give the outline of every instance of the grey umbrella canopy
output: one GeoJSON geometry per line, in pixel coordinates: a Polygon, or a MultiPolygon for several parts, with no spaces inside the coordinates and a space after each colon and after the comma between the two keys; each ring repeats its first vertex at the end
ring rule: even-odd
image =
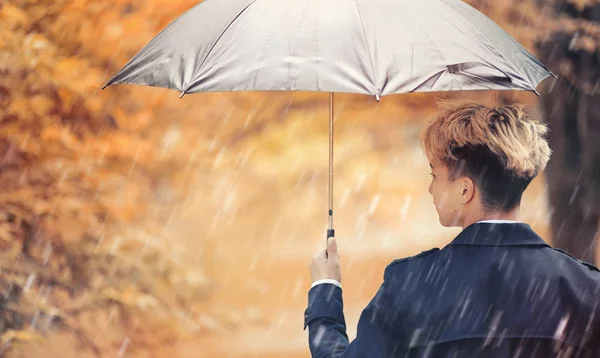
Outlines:
{"type": "Polygon", "coordinates": [[[332,231],[333,92],[374,95],[378,100],[382,96],[401,93],[467,90],[523,90],[536,92],[536,86],[552,72],[489,18],[461,0],[205,0],[179,17],[142,48],[104,87],[114,84],[133,84],[168,88],[179,91],[182,96],[188,93],[242,91],[317,91],[330,93],[330,155],[329,226],[332,231]]]}

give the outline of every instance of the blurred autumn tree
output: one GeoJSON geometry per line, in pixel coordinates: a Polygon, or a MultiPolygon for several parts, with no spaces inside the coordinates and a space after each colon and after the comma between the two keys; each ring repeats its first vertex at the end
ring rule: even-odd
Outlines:
{"type": "MultiPolygon", "coordinates": [[[[206,279],[201,271],[186,268],[181,263],[182,253],[160,237],[160,229],[172,213],[173,203],[181,199],[189,179],[188,171],[195,164],[193,152],[179,151],[181,134],[152,124],[151,103],[140,103],[118,91],[102,96],[97,93],[111,67],[109,56],[114,47],[102,53],[95,30],[110,31],[110,25],[96,28],[97,22],[112,18],[115,22],[135,11],[135,2],[113,1],[109,2],[64,0],[46,1],[27,0],[0,4],[0,202],[0,329],[2,353],[19,342],[44,341],[43,334],[52,328],[61,327],[72,333],[87,350],[100,354],[99,344],[81,322],[84,315],[93,323],[107,314],[142,346],[151,339],[155,344],[167,338],[186,317],[195,318],[187,312],[192,301],[202,296],[206,289],[206,279]],[[152,332],[154,322],[162,327],[160,333],[152,332]]],[[[171,11],[182,11],[178,3],[171,11]]]]}

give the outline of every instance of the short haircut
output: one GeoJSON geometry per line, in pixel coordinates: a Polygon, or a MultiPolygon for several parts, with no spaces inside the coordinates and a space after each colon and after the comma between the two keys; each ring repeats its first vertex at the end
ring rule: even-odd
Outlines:
{"type": "Polygon", "coordinates": [[[509,105],[490,107],[472,102],[446,102],[442,111],[435,118],[423,134],[421,142],[426,155],[430,161],[436,160],[447,166],[451,181],[463,176],[471,177],[481,194],[481,200],[486,210],[507,212],[519,205],[524,191],[530,183],[546,166],[550,158],[551,152],[546,139],[547,127],[530,116],[522,105],[509,105]]]}

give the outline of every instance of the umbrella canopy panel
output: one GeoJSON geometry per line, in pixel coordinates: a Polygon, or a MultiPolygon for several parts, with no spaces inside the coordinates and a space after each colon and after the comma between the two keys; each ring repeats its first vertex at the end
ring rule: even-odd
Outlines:
{"type": "Polygon", "coordinates": [[[538,84],[551,73],[546,67],[496,24],[471,6],[459,0],[205,0],[179,17],[155,37],[137,54],[106,85],[125,83],[170,88],[182,93],[241,91],[316,91],[366,94],[380,96],[398,93],[488,89],[492,90],[513,89],[534,91],[538,84]]]}

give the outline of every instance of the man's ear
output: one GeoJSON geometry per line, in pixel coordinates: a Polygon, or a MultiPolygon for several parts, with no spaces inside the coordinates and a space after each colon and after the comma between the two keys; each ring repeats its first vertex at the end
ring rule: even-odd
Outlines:
{"type": "Polygon", "coordinates": [[[466,204],[470,202],[474,199],[475,195],[475,186],[473,180],[466,176],[460,179],[462,180],[460,181],[461,185],[460,189],[461,191],[461,202],[462,204],[466,204]]]}

